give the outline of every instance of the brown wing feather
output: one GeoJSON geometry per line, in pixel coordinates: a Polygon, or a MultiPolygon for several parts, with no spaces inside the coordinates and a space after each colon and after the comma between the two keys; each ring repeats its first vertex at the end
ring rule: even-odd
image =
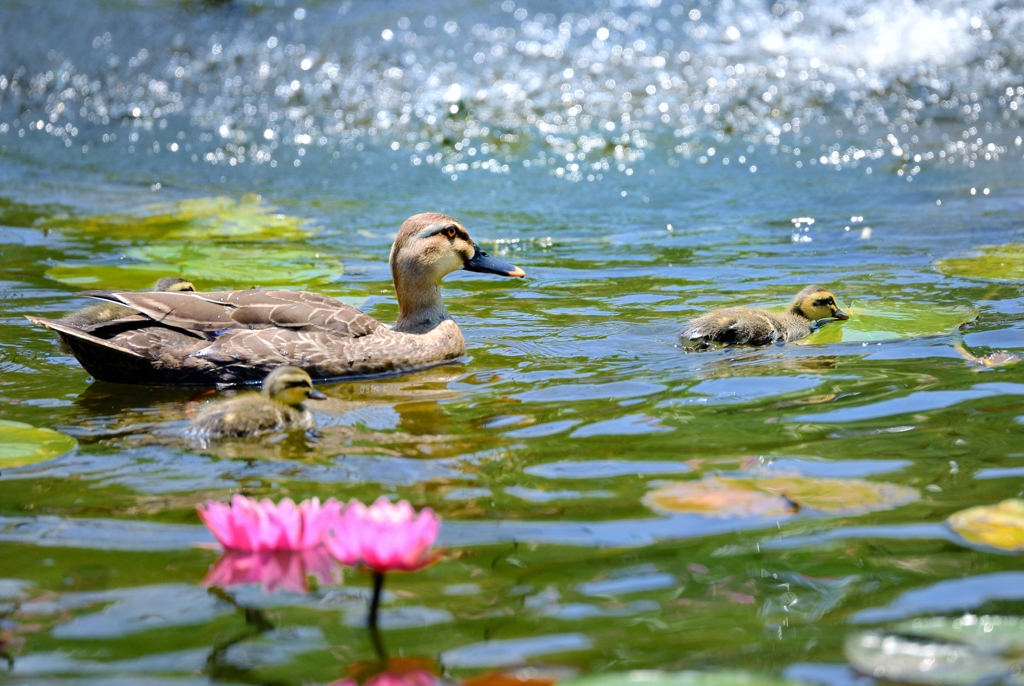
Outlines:
{"type": "Polygon", "coordinates": [[[128,293],[122,292],[89,292],[82,294],[122,303],[164,325],[185,330],[208,332],[239,328],[244,329],[265,329],[275,327],[297,330],[323,331],[349,338],[357,338],[371,334],[383,325],[378,321],[350,306],[322,294],[280,290],[276,291],[249,290],[214,293],[183,292],[128,293]]]}

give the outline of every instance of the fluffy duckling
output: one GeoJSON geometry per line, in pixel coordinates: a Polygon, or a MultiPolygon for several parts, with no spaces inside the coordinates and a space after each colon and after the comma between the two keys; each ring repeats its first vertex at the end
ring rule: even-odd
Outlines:
{"type": "MultiPolygon", "coordinates": [[[[114,302],[104,301],[69,314],[58,321],[79,328],[86,329],[97,324],[112,321],[137,314],[136,310],[114,302]]],[[[194,286],[190,281],[177,277],[164,277],[157,281],[152,290],[159,292],[195,292],[194,286]]]]}
{"type": "Polygon", "coordinates": [[[194,418],[189,433],[194,437],[202,439],[255,436],[278,431],[313,428],[314,422],[312,415],[302,404],[307,398],[322,399],[327,396],[313,388],[310,376],[302,369],[291,366],[282,366],[273,370],[264,380],[261,393],[246,393],[224,402],[208,404],[194,418]]]}
{"type": "Polygon", "coordinates": [[[809,335],[815,322],[820,319],[831,318],[845,320],[850,317],[838,308],[833,292],[816,285],[808,285],[796,295],[787,312],[780,314],[774,314],[762,309],[747,307],[733,307],[714,310],[691,321],[679,335],[683,343],[689,347],[706,347],[712,342],[731,344],[764,345],[798,340],[809,335]]]}

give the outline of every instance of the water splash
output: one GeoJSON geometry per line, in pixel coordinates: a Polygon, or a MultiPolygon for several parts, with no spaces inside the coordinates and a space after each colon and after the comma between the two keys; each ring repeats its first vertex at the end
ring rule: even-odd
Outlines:
{"type": "Polygon", "coordinates": [[[337,157],[348,148],[373,145],[407,157],[409,165],[434,165],[451,175],[477,170],[506,173],[512,164],[539,166],[568,181],[595,180],[612,171],[628,174],[651,152],[706,164],[746,163],[744,147],[761,146],[793,157],[795,166],[880,167],[911,179],[929,164],[973,164],[1024,155],[1020,134],[1024,103],[1024,10],[987,0],[880,1],[846,0],[840,2],[727,0],[717,5],[644,0],[599,2],[596,8],[566,1],[553,12],[506,0],[487,6],[469,1],[436,17],[411,4],[394,12],[356,11],[350,5],[179,12],[158,8],[132,9],[116,37],[104,31],[87,48],[22,59],[25,36],[0,49],[0,64],[21,65],[0,74],[0,143],[45,133],[72,147],[116,146],[126,154],[169,154],[206,164],[300,164],[308,151],[321,149],[337,157]],[[173,21],[180,32],[153,29],[153,23],[173,21]]]}

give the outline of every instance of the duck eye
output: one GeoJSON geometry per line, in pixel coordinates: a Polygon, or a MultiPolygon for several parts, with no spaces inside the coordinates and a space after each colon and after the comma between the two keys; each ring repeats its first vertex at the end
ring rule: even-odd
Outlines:
{"type": "Polygon", "coordinates": [[[458,232],[457,227],[453,226],[448,226],[443,230],[443,234],[450,239],[454,239],[458,232]]]}

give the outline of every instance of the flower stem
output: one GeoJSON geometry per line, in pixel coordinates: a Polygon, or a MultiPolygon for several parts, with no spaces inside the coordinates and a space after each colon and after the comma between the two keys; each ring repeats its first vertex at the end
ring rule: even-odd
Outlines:
{"type": "Polygon", "coordinates": [[[382,661],[386,661],[386,655],[382,641],[379,632],[377,620],[381,594],[384,582],[384,573],[379,571],[373,570],[373,593],[371,601],[368,619],[368,627],[374,647],[379,657],[382,661]]]}

